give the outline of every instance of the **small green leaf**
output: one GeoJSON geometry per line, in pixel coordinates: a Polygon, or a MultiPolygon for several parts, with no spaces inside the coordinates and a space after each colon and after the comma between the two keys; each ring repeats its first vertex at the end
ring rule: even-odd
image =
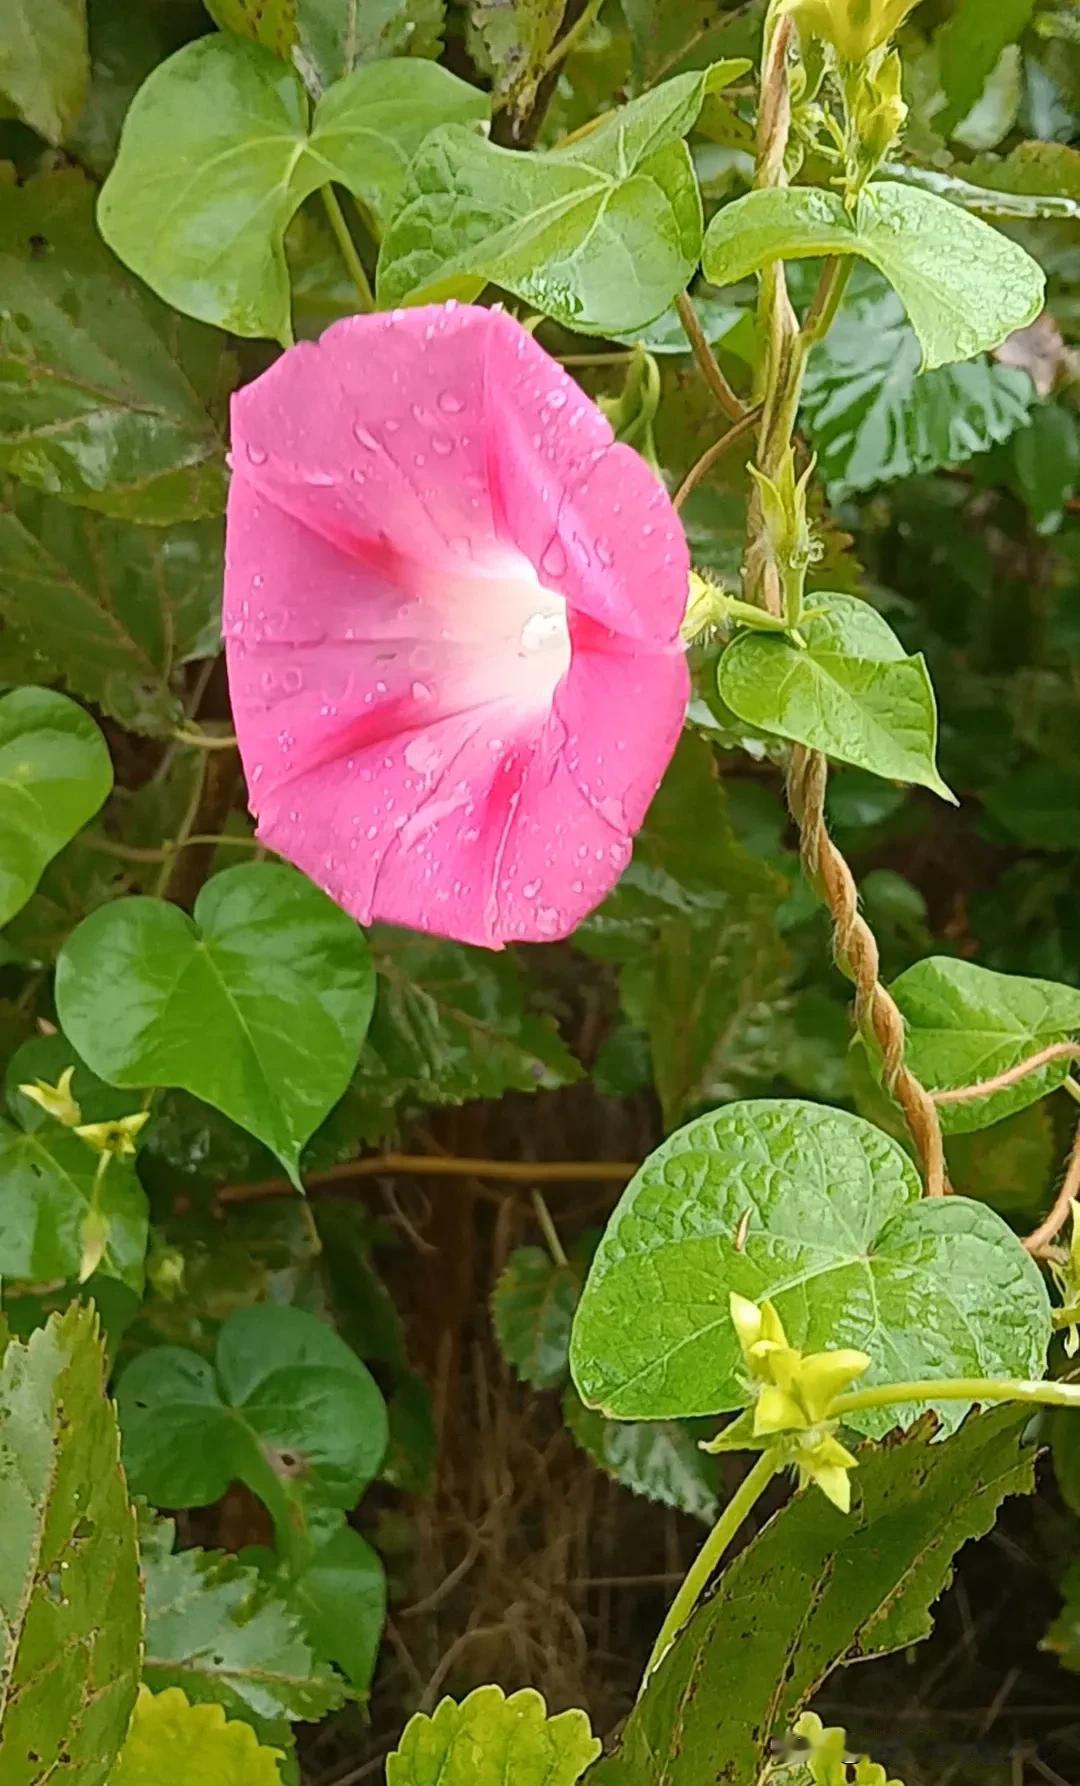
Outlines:
{"type": "Polygon", "coordinates": [[[0,40],[0,99],[8,100],[22,119],[50,143],[60,144],[81,110],[89,79],[89,64],[85,0],[8,0],[0,40]]]}
{"type": "Polygon", "coordinates": [[[132,731],[167,734],[183,716],[174,676],[184,662],[215,655],[220,647],[222,552],[220,525],[214,521],[179,524],[165,530],[106,519],[31,490],[15,488],[0,505],[0,614],[41,658],[43,679],[62,679],[72,692],[92,702],[132,731]]]}
{"type": "Polygon", "coordinates": [[[569,1346],[572,1321],[581,1286],[581,1275],[572,1265],[557,1265],[543,1248],[529,1246],[514,1249],[497,1281],[492,1296],[492,1317],[500,1349],[521,1380],[538,1389],[556,1388],[565,1381],[569,1367],[569,1346]]]}
{"type": "Polygon", "coordinates": [[[109,1778],[109,1786],[193,1786],[193,1782],[213,1782],[213,1786],[280,1786],[279,1750],[261,1746],[251,1728],[245,1723],[226,1721],[224,1711],[217,1705],[191,1705],[178,1687],[153,1696],[144,1686],[140,1691],[131,1728],[116,1768],[109,1778]]]}
{"type": "Polygon", "coordinates": [[[821,473],[834,499],[890,481],[960,464],[1014,435],[1031,414],[1037,396],[1029,376],[1018,368],[981,358],[919,375],[921,355],[916,336],[906,320],[900,299],[879,273],[867,266],[856,269],[843,309],[823,343],[811,355],[804,385],[802,412],[821,473]]]}
{"type": "Polygon", "coordinates": [[[969,1421],[957,1436],[939,1444],[923,1436],[884,1450],[863,1452],[852,1477],[853,1507],[842,1515],[813,1488],[795,1496],[725,1568],[714,1594],[699,1607],[655,1673],[630,1717],[618,1750],[589,1776],[601,1786],[702,1786],[703,1781],[759,1781],[775,1753],[774,1746],[830,1672],[841,1664],[886,1654],[919,1642],[932,1629],[930,1609],[951,1578],[953,1556],[962,1544],[989,1531],[1004,1496],[1032,1491],[1034,1450],[1023,1443],[1027,1419],[1004,1409],[969,1421]]]}
{"type": "Polygon", "coordinates": [[[999,62],[1002,52],[1019,38],[1027,27],[1034,9],[1034,0],[997,0],[989,8],[983,0],[961,0],[960,4],[936,34],[934,42],[938,52],[941,83],[949,104],[934,119],[934,128],[947,137],[976,105],[999,62]]]}
{"type": "Polygon", "coordinates": [[[705,277],[719,286],[733,284],[776,258],[793,259],[856,254],[879,269],[899,293],[922,348],[924,368],[929,369],[994,349],[1008,334],[1029,324],[1041,310],[1045,280],[1040,268],[1023,249],[988,225],[935,195],[893,182],[879,182],[863,192],[853,218],[839,195],[810,187],[755,190],[724,207],[713,220],[706,235],[703,258],[705,277]]]}
{"type": "Polygon", "coordinates": [[[395,203],[410,158],[433,126],[455,120],[475,126],[487,117],[486,97],[434,63],[406,57],[360,68],[326,90],[309,121],[309,103],[296,73],[259,45],[225,35],[199,38],[158,66],[140,90],[128,113],[116,163],[102,191],[97,214],[101,232],[114,251],[171,304],[185,312],[243,335],[292,340],[284,232],[302,199],[330,181],[347,186],[383,228],[395,203]]]}
{"type": "Polygon", "coordinates": [[[583,1072],[561,1041],[551,1021],[529,1009],[517,959],[378,925],[370,935],[379,978],[375,1012],[358,1077],[358,1089],[386,1105],[408,1095],[433,1104],[457,1104],[473,1098],[501,1096],[507,1090],[532,1091],[574,1083],[583,1072]]]}
{"type": "Polygon", "coordinates": [[[175,317],[129,276],[101,241],[94,224],[94,189],[82,175],[70,169],[43,174],[21,185],[0,185],[0,282],[6,297],[0,320],[0,465],[42,491],[118,517],[154,524],[218,514],[225,501],[224,435],[217,416],[236,374],[221,337],[175,317]]]}
{"type": "Polygon", "coordinates": [[[215,875],[201,890],[191,918],[170,903],[146,897],[115,902],[91,914],[67,940],[57,965],[56,998],[62,1026],[80,1055],[99,1076],[119,1087],[178,1086],[216,1106],[273,1149],[295,1179],[301,1148],[349,1083],[372,1010],[375,974],[365,939],[354,923],[301,875],[283,864],[244,864],[215,875]]]}
{"type": "MultiPolygon", "coordinates": [[[[912,1071],[931,1091],[950,1090],[980,1083],[1012,1068],[1049,1045],[1068,1040],[1080,1030],[1080,990],[1052,982],[997,973],[967,961],[936,957],[921,961],[900,975],[891,988],[907,1028],[906,1059],[912,1071]]],[[[1045,1066],[1002,1091],[961,1103],[939,1106],[943,1128],[954,1133],[983,1128],[1045,1097],[1065,1080],[1071,1064],[1067,1058],[1045,1066]]]]}
{"type": "Polygon", "coordinates": [[[221,1704],[229,1718],[318,1720],[341,1705],[346,1696],[340,1677],[314,1655],[296,1612],[256,1572],[224,1553],[190,1549],[174,1552],[175,1527],[172,1521],[153,1521],[143,1533],[141,1546],[146,1618],[144,1681],[154,1691],[181,1685],[191,1700],[221,1704]]]}
{"type": "MultiPolygon", "coordinates": [[[[775,1302],[793,1345],[810,1350],[852,1346],[871,1355],[868,1383],[976,1375],[1038,1377],[1043,1372],[1050,1311],[1041,1275],[1014,1235],[993,1211],[963,1198],[924,1199],[915,1169],[899,1145],[859,1116],[794,1100],[734,1103],[677,1131],[645,1162],[617,1205],[597,1251],[574,1324],[570,1361],[574,1380],[585,1402],[618,1419],[668,1419],[711,1414],[748,1405],[741,1356],[729,1312],[730,1292],[775,1302]]],[[[911,1421],[927,1404],[871,1412],[852,1424],[875,1435],[911,1421]]],[[[946,1429],[956,1426],[964,1410],[956,1403],[938,1410],[946,1429]]]]}
{"type": "Polygon", "coordinates": [[[281,1306],[260,1306],[238,1310],[222,1325],[214,1364],[181,1347],[155,1347],[137,1357],[122,1372],[117,1388],[125,1461],[133,1489],[158,1505],[181,1507],[205,1505],[219,1499],[233,1480],[244,1481],[263,1501],[284,1533],[296,1524],[294,1513],[306,1493],[315,1505],[351,1508],[378,1470],[388,1440],[385,1403],[366,1368],[330,1328],[302,1310],[281,1306]]]}
{"type": "Polygon", "coordinates": [[[534,103],[546,60],[560,32],[566,10],[565,0],[470,0],[468,43],[477,66],[491,79],[494,98],[507,107],[513,119],[525,117],[534,103]]]}
{"type": "Polygon", "coordinates": [[[0,697],[0,925],[6,924],[31,897],[47,865],[100,808],[112,788],[112,764],[103,737],[91,717],[67,697],[44,689],[22,688],[0,697]]]}
{"type": "Polygon", "coordinates": [[[141,1296],[148,1231],[147,1200],[130,1159],[110,1157],[99,1179],[100,1155],[70,1130],[47,1118],[41,1128],[29,1134],[0,1119],[0,1272],[4,1277],[37,1283],[73,1282],[83,1276],[85,1244],[91,1222],[103,1243],[96,1271],[117,1279],[141,1296]]]}
{"type": "Polygon", "coordinates": [[[663,312],[690,279],[701,249],[701,199],[684,138],[714,83],[729,77],[726,64],[718,71],[683,76],[620,109],[569,147],[544,154],[506,151],[455,125],[433,132],[412,163],[379,259],[378,288],[381,304],[429,302],[449,297],[474,299],[488,281],[503,286],[548,315],[582,332],[630,331],[644,326],[663,312]]]}
{"type": "Polygon", "coordinates": [[[932,683],[922,654],[909,658],[885,621],[868,603],[850,596],[815,592],[808,602],[815,616],[800,627],[803,647],[786,638],[743,631],[722,654],[718,671],[718,689],[722,700],[740,719],[764,732],[778,735],[889,779],[919,784],[956,803],[936,768],[937,716],[932,683]]]}
{"type": "Polygon", "coordinates": [[[326,87],[364,64],[398,57],[437,58],[441,52],[447,0],[351,0],[344,7],[339,0],[297,0],[298,33],[297,64],[312,75],[316,83],[326,87]]]}
{"type": "Polygon", "coordinates": [[[431,1716],[416,1714],[407,1725],[399,1746],[387,1759],[386,1786],[468,1786],[500,1786],[511,1779],[515,1786],[574,1786],[600,1752],[600,1743],[591,1734],[586,1713],[574,1709],[549,1718],[543,1698],[527,1688],[508,1697],[495,1685],[477,1688],[460,1704],[445,1698],[431,1716]]]}
{"type": "Polygon", "coordinates": [[[341,1518],[328,1536],[322,1535],[309,1559],[291,1574],[283,1567],[279,1584],[300,1617],[315,1652],[339,1665],[357,1693],[366,1693],[370,1687],[386,1614],[386,1577],[379,1555],[341,1518]]]}
{"type": "Polygon", "coordinates": [[[94,1312],[77,1304],[33,1333],[26,1344],[9,1343],[0,1372],[0,1444],[5,1462],[0,1488],[0,1775],[6,1786],[42,1786],[62,1779],[74,1786],[104,1786],[122,1743],[135,1700],[140,1661],[141,1623],[135,1529],[119,1464],[116,1418],[104,1388],[105,1363],[94,1312]]]}
{"type": "Polygon", "coordinates": [[[574,1388],[568,1386],[563,1403],[564,1420],[576,1442],[602,1470],[631,1492],[713,1524],[718,1511],[716,1458],[704,1454],[694,1433],[687,1425],[674,1422],[627,1422],[610,1420],[584,1405],[574,1388]]]}

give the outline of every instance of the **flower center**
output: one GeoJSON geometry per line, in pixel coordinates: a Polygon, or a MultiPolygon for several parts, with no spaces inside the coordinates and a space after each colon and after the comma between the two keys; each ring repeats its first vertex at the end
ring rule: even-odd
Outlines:
{"type": "Polygon", "coordinates": [[[565,599],[543,588],[540,592],[541,600],[535,609],[525,620],[521,628],[520,647],[523,654],[557,653],[563,658],[559,674],[569,665],[571,651],[565,599]]]}

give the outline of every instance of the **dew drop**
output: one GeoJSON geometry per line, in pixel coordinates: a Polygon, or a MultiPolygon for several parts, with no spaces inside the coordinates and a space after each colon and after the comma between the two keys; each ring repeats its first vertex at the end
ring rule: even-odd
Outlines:
{"type": "Polygon", "coordinates": [[[431,698],[431,690],[430,686],[422,681],[417,680],[412,683],[411,692],[413,699],[418,702],[424,702],[431,698]]]}
{"type": "Polygon", "coordinates": [[[448,389],[442,391],[437,398],[437,405],[445,414],[459,414],[464,410],[465,406],[464,400],[456,393],[448,389]]]}
{"type": "Polygon", "coordinates": [[[552,409],[558,410],[563,408],[567,401],[567,395],[565,390],[556,388],[547,394],[547,405],[552,409]]]}
{"type": "Polygon", "coordinates": [[[537,879],[523,884],[522,889],[523,897],[530,900],[536,898],[542,886],[542,881],[537,879]]]}
{"type": "Polygon", "coordinates": [[[451,438],[444,434],[436,433],[431,436],[431,448],[438,455],[444,457],[450,456],[454,449],[454,444],[451,438]]]}
{"type": "Polygon", "coordinates": [[[609,541],[602,536],[598,536],[594,542],[596,556],[600,564],[606,568],[610,567],[614,561],[614,553],[609,541]]]}
{"type": "Polygon", "coordinates": [[[353,434],[358,443],[370,451],[378,452],[378,442],[369,430],[359,423],[353,425],[353,434]]]}
{"type": "Polygon", "coordinates": [[[257,466],[265,463],[268,457],[266,449],[249,442],[246,447],[246,451],[248,459],[252,464],[257,466]]]}
{"type": "Polygon", "coordinates": [[[558,537],[554,536],[547,546],[541,559],[540,569],[546,576],[559,577],[565,574],[567,567],[567,559],[565,549],[558,537]]]}

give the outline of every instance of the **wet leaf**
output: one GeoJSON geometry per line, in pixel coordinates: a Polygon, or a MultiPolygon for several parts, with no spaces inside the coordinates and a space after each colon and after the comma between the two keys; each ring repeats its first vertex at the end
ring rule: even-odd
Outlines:
{"type": "Polygon", "coordinates": [[[175,905],[147,897],[126,899],[93,912],[66,942],[57,966],[56,999],[63,1029],[89,1066],[111,1084],[132,1087],[158,1085],[182,1088],[214,1105],[272,1148],[296,1181],[301,1148],[348,1084],[371,1016],[375,976],[366,941],[352,921],[299,873],[283,864],[261,863],[229,868],[205,883],[190,918],[175,905]]]}
{"type": "MultiPolygon", "coordinates": [[[[747,1405],[742,1359],[728,1307],[730,1293],[775,1301],[792,1344],[809,1350],[848,1345],[871,1355],[868,1383],[968,1376],[1041,1376],[1049,1330],[1046,1292],[1038,1270],[1004,1222],[988,1208],[962,1198],[924,1199],[915,1169],[899,1145],[862,1118],[793,1099],[731,1104],[677,1131],[647,1160],[621,1198],[599,1245],[575,1321],[571,1347],[572,1376],[585,1402],[618,1419],[666,1419],[711,1414],[747,1405]]],[[[912,1421],[926,1404],[861,1413],[852,1423],[872,1435],[912,1421]]],[[[963,1417],[961,1403],[937,1410],[949,1430],[963,1417]]]]}
{"type": "Polygon", "coordinates": [[[105,1364],[94,1311],[75,1305],[33,1333],[26,1344],[9,1343],[0,1372],[0,1434],[6,1466],[0,1481],[0,1525],[5,1536],[0,1561],[0,1775],[9,1786],[40,1786],[63,1777],[75,1786],[106,1786],[135,1701],[140,1659],[141,1618],[134,1524],[119,1463],[116,1417],[105,1391],[105,1364]]]}
{"type": "Polygon", "coordinates": [[[175,308],[243,335],[292,340],[284,231],[303,199],[331,180],[346,186],[384,228],[412,156],[433,126],[452,120],[477,125],[487,117],[487,98],[435,63],[405,57],[362,67],[330,87],[312,112],[298,76],[269,50],[229,35],[198,38],[157,67],[140,90],[128,113],[115,166],[103,189],[98,209],[100,231],[119,256],[175,308]],[[206,241],[214,240],[218,252],[207,263],[206,241]]]}
{"type": "Polygon", "coordinates": [[[131,277],[102,243],[93,223],[94,188],[74,169],[43,174],[20,187],[0,184],[0,281],[6,296],[0,323],[0,465],[43,492],[113,515],[155,525],[218,513],[224,508],[224,438],[217,416],[236,372],[220,337],[174,317],[131,277]]]}
{"type": "Polygon", "coordinates": [[[31,897],[47,865],[101,807],[112,786],[112,764],[103,737],[88,713],[64,696],[44,689],[22,688],[0,697],[0,925],[7,923],[31,897]]]}

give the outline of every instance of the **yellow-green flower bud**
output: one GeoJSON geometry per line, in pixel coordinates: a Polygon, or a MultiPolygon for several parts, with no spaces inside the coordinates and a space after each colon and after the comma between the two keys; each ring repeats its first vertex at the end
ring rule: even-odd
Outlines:
{"type": "Polygon", "coordinates": [[[19,1085],[19,1092],[65,1126],[74,1127],[81,1123],[82,1115],[80,1107],[71,1090],[74,1067],[68,1067],[61,1075],[55,1087],[41,1080],[19,1085]]]}
{"type": "Polygon", "coordinates": [[[887,43],[919,0],[788,0],[783,9],[794,16],[803,36],[817,38],[829,44],[844,62],[860,63],[887,43]]]}
{"type": "Polygon", "coordinates": [[[136,1151],[135,1140],[149,1117],[149,1112],[144,1110],[119,1119],[77,1126],[74,1132],[89,1145],[102,1154],[110,1154],[117,1157],[133,1157],[136,1151]]]}

